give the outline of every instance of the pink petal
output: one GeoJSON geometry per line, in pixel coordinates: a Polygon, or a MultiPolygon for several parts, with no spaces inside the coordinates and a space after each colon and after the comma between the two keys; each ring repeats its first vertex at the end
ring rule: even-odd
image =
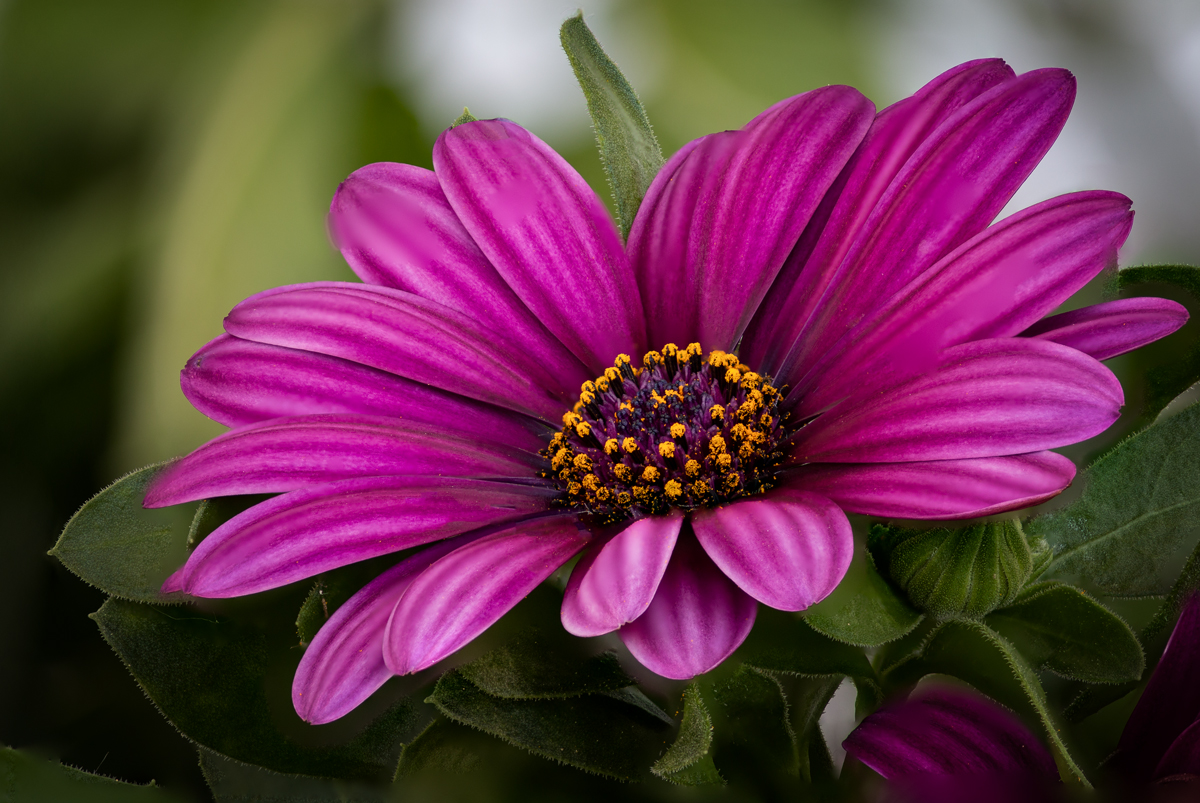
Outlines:
{"type": "Polygon", "coordinates": [[[399,599],[414,579],[432,563],[465,543],[459,537],[425,549],[393,566],[356,593],[336,611],[320,629],[303,654],[292,683],[292,702],[301,718],[313,724],[323,724],[340,718],[358,706],[394,675],[384,661],[383,643],[386,625],[399,599]]]}
{"type": "Polygon", "coordinates": [[[486,120],[459,125],[442,133],[434,147],[433,158],[438,178],[452,208],[498,272],[539,320],[596,374],[611,365],[618,352],[639,356],[644,350],[645,336],[637,288],[617,231],[600,199],[565,160],[528,131],[506,120],[486,120]]]}
{"type": "Polygon", "coordinates": [[[149,488],[144,503],[148,507],[160,507],[217,496],[287,492],[312,484],[361,477],[393,475],[437,475],[502,478],[535,476],[541,461],[536,455],[506,446],[463,437],[454,430],[375,416],[325,415],[270,420],[237,429],[213,439],[159,474],[149,488]]]}
{"type": "Polygon", "coordinates": [[[565,629],[576,636],[589,637],[611,632],[641,615],[651,603],[673,552],[683,520],[682,512],[675,511],[668,515],[644,518],[634,522],[610,539],[593,543],[574,569],[564,594],[561,616],[565,629]]]}
{"type": "Polygon", "coordinates": [[[225,320],[226,331],[240,338],[338,357],[471,398],[557,421],[576,399],[581,382],[595,377],[559,345],[541,350],[536,342],[511,339],[509,332],[498,332],[455,310],[399,290],[348,283],[328,282],[275,288],[241,301],[225,320]]]}
{"type": "Polygon", "coordinates": [[[554,491],[543,487],[450,478],[412,476],[354,479],[308,487],[269,499],[232,518],[204,539],[189,557],[183,568],[172,577],[172,589],[203,597],[235,597],[278,587],[342,566],[457,535],[487,525],[534,516],[547,510],[554,491]]]}
{"type": "Polygon", "coordinates": [[[778,374],[793,346],[805,330],[850,247],[885,190],[919,145],[949,116],[980,94],[1013,77],[1013,71],[999,59],[968,62],[943,73],[913,95],[881,111],[854,155],[824,200],[779,274],[747,330],[740,350],[743,360],[772,375],[778,374]]]}
{"type": "Polygon", "coordinates": [[[550,431],[544,423],[521,414],[453,394],[344,359],[221,335],[202,348],[190,359],[180,375],[184,395],[202,413],[228,426],[236,427],[276,418],[318,414],[340,414],[386,416],[439,427],[451,424],[465,436],[502,443],[535,452],[543,448],[550,431]]]}
{"type": "Polygon", "coordinates": [[[694,512],[692,521],[697,539],[717,567],[751,597],[774,608],[790,611],[803,610],[825,598],[839,583],[849,567],[854,548],[851,527],[844,513],[830,500],[813,493],[786,488],[724,506],[694,512]]]}
{"type": "Polygon", "coordinates": [[[794,414],[802,418],[816,413],[843,396],[864,375],[900,377],[917,373],[931,365],[943,349],[966,341],[1015,335],[1064,301],[1106,267],[1115,267],[1118,247],[1123,243],[1133,222],[1129,199],[1115,192],[1085,192],[1053,199],[1017,214],[985,230],[903,288],[813,366],[807,377],[794,385],[804,399],[794,414]]]}
{"type": "Polygon", "coordinates": [[[1077,471],[1071,460],[1052,452],[1037,452],[1031,454],[967,459],[896,463],[843,464],[825,463],[807,465],[787,473],[789,484],[823,495],[848,512],[892,518],[929,519],[973,518],[1036,505],[1058,494],[1069,485],[1077,471]]]}
{"type": "Polygon", "coordinates": [[[1135,349],[1169,335],[1184,325],[1189,317],[1186,308],[1172,300],[1149,297],[1138,297],[1102,303],[1043,319],[1026,330],[1023,335],[1058,343],[1079,350],[1098,360],[1105,360],[1135,349]]]}
{"type": "Polygon", "coordinates": [[[559,516],[528,522],[479,539],[438,560],[414,581],[399,602],[386,628],[384,654],[388,667],[397,675],[409,674],[431,666],[470,642],[506,613],[585,545],[589,537],[573,516],[559,516]]]}
{"type": "Polygon", "coordinates": [[[797,433],[794,454],[796,462],[860,462],[881,463],[955,459],[1028,453],[1084,440],[1103,431],[1117,419],[1124,398],[1119,382],[1102,364],[1079,352],[1057,344],[1025,338],[1005,338],[972,342],[947,350],[936,369],[891,387],[873,388],[869,382],[854,396],[813,421],[797,433]]]}
{"type": "Polygon", "coordinates": [[[635,658],[653,672],[668,678],[687,679],[711,670],[723,661],[745,640],[753,625],[757,608],[757,602],[741,590],[716,566],[691,534],[685,534],[678,542],[652,603],[639,618],[621,628],[620,637],[635,658]]]}
{"type": "Polygon", "coordinates": [[[850,87],[831,86],[796,96],[773,106],[740,131],[714,135],[697,142],[685,160],[676,162],[655,179],[630,232],[629,249],[646,306],[646,317],[651,343],[700,341],[707,348],[730,348],[736,342],[815,209],[866,132],[874,111],[869,101],[850,87]]]}

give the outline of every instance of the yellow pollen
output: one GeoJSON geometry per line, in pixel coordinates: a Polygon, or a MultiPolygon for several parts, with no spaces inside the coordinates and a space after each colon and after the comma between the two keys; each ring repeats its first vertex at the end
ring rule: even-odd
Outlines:
{"type": "Polygon", "coordinates": [[[772,416],[768,413],[763,413],[760,419],[760,424],[766,428],[770,428],[774,423],[772,416]]]}
{"type": "Polygon", "coordinates": [[[691,486],[694,493],[700,496],[704,496],[710,493],[711,489],[707,481],[703,480],[698,480],[691,486]]]}
{"type": "Polygon", "coordinates": [[[582,490],[582,486],[577,482],[569,482],[567,489],[568,494],[574,496],[579,494],[582,490]]]}
{"type": "Polygon", "coordinates": [[[754,448],[753,445],[747,442],[742,444],[739,448],[739,457],[746,460],[753,456],[754,452],[754,448]]]}
{"type": "Polygon", "coordinates": [[[575,456],[573,463],[576,468],[585,471],[591,471],[593,464],[591,458],[584,454],[580,454],[575,456]]]}
{"type": "Polygon", "coordinates": [[[568,460],[570,459],[571,454],[569,449],[561,448],[557,452],[553,458],[551,464],[552,468],[557,470],[568,460]]]}
{"type": "Polygon", "coordinates": [[[643,360],[643,366],[646,368],[653,368],[662,362],[662,355],[656,351],[650,351],[645,354],[643,360]]]}
{"type": "Polygon", "coordinates": [[[722,454],[717,456],[716,460],[718,467],[722,472],[727,471],[731,468],[732,458],[729,454],[722,454]]]}
{"type": "Polygon", "coordinates": [[[627,492],[618,492],[616,499],[617,503],[622,506],[626,506],[630,505],[632,500],[631,495],[627,492]]]}
{"type": "Polygon", "coordinates": [[[746,425],[739,423],[730,428],[730,435],[735,439],[740,441],[744,440],[748,437],[750,430],[746,425]]]}
{"type": "Polygon", "coordinates": [[[586,474],[582,481],[582,485],[587,489],[593,491],[596,489],[599,484],[599,478],[594,474],[586,474]]]}
{"type": "Polygon", "coordinates": [[[731,367],[726,370],[724,377],[726,382],[733,384],[737,384],[741,378],[741,374],[735,367],[731,367]]]}
{"type": "Polygon", "coordinates": [[[714,435],[709,443],[710,452],[714,455],[718,455],[724,453],[726,446],[725,439],[719,435],[714,435]]]}
{"type": "MultiPolygon", "coordinates": [[[[622,365],[631,363],[631,357],[627,354],[618,354],[614,362],[618,370],[622,365]]],[[[606,370],[606,376],[607,374],[607,369],[606,370]]]]}
{"type": "Polygon", "coordinates": [[[742,381],[743,388],[750,390],[754,390],[758,388],[762,380],[761,375],[751,371],[743,372],[742,381]]]}
{"type": "Polygon", "coordinates": [[[675,454],[675,443],[668,441],[659,444],[658,450],[660,455],[664,458],[673,458],[675,454]]]}
{"type": "Polygon", "coordinates": [[[576,401],[572,408],[573,412],[578,415],[583,409],[583,401],[576,401]]]}
{"type": "Polygon", "coordinates": [[[685,355],[689,358],[693,356],[702,356],[702,349],[699,343],[693,342],[688,345],[685,351],[685,355]]]}
{"type": "Polygon", "coordinates": [[[677,356],[678,350],[677,346],[672,343],[666,343],[661,350],[663,357],[672,357],[677,356]]]}
{"type": "Polygon", "coordinates": [[[641,478],[644,482],[651,483],[657,482],[660,478],[661,474],[658,468],[651,466],[646,466],[642,473],[641,478]]]}
{"type": "Polygon", "coordinates": [[[595,399],[595,394],[584,390],[582,393],[581,391],[579,402],[584,406],[591,404],[595,399]]]}
{"type": "Polygon", "coordinates": [[[637,452],[639,448],[635,439],[631,437],[625,437],[622,442],[622,448],[628,453],[632,454],[637,452]]]}
{"type": "Polygon", "coordinates": [[[686,430],[685,426],[682,423],[676,422],[670,426],[670,433],[673,438],[680,438],[684,437],[686,430]]]}
{"type": "Polygon", "coordinates": [[[719,405],[713,405],[709,411],[711,420],[715,422],[719,422],[723,420],[725,412],[724,406],[719,405]]]}
{"type": "Polygon", "coordinates": [[[596,385],[591,381],[585,381],[581,387],[581,393],[594,394],[596,390],[596,385]]]}
{"type": "Polygon", "coordinates": [[[733,490],[737,488],[740,484],[740,478],[736,473],[732,473],[725,476],[725,484],[728,489],[733,490]]]}
{"type": "Polygon", "coordinates": [[[668,498],[673,501],[678,499],[682,494],[683,489],[681,483],[676,480],[670,480],[665,485],[664,490],[668,498]]]}
{"type": "Polygon", "coordinates": [[[639,502],[643,503],[651,497],[651,489],[644,486],[637,486],[632,489],[633,497],[639,502]]]}
{"type": "Polygon", "coordinates": [[[621,482],[628,483],[633,481],[633,471],[629,466],[623,465],[616,465],[613,469],[613,473],[621,482]]]}
{"type": "Polygon", "coordinates": [[[574,412],[568,412],[563,415],[562,420],[565,427],[573,427],[582,421],[581,416],[574,412]]]}
{"type": "Polygon", "coordinates": [[[619,372],[617,368],[611,367],[605,368],[604,377],[609,382],[615,382],[619,377],[619,372]]]}
{"type": "Polygon", "coordinates": [[[591,433],[591,425],[587,422],[580,422],[575,427],[576,433],[580,439],[587,438],[591,433]]]}
{"type": "Polygon", "coordinates": [[[601,502],[607,502],[611,498],[612,494],[608,488],[604,487],[600,487],[595,492],[596,498],[601,502]]]}
{"type": "Polygon", "coordinates": [[[701,464],[697,461],[693,459],[689,459],[686,463],[684,467],[685,472],[689,477],[693,477],[697,476],[701,468],[701,464]]]}
{"type": "Polygon", "coordinates": [[[572,475],[571,469],[564,468],[560,471],[558,475],[559,479],[565,481],[569,479],[572,475]]]}
{"type": "Polygon", "coordinates": [[[757,446],[767,441],[767,434],[757,431],[752,431],[748,439],[748,442],[757,446]]]}
{"type": "Polygon", "coordinates": [[[609,389],[609,382],[607,378],[602,376],[596,379],[595,386],[599,392],[607,392],[609,389]]]}
{"type": "Polygon", "coordinates": [[[619,451],[620,445],[616,438],[608,438],[604,445],[604,452],[610,457],[614,457],[619,451]]]}

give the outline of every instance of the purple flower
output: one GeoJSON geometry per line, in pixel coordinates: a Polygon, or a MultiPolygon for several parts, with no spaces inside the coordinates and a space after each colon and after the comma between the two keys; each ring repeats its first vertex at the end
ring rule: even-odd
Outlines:
{"type": "Polygon", "coordinates": [[[183,370],[183,391],[199,410],[234,429],[177,462],[153,484],[145,504],[159,506],[226,494],[278,493],[210,534],[163,588],[208,597],[238,596],[290,583],[353,562],[428,544],[368,585],[332,616],[306,651],[293,686],[296,708],[309,721],[326,722],[351,710],[391,676],[428,668],[476,637],[572,556],[584,550],[563,597],[566,630],[584,636],[617,631],[637,660],[658,674],[684,679],[716,667],[747,637],[759,603],[802,611],[834,590],[849,565],[853,540],[844,511],[916,518],[972,517],[1033,504],[1060,492],[1075,475],[1071,461],[1046,450],[1094,436],[1115,421],[1124,397],[1117,379],[1097,361],[1165,335],[1187,317],[1179,306],[1157,299],[1101,305],[1057,319],[1043,317],[1115,259],[1132,223],[1129,199],[1108,191],[1064,195],[987,227],[1056,138],[1074,98],[1074,78],[1058,69],[1015,76],[1002,61],[962,64],[881,114],[854,88],[830,86],[781,101],[740,129],[690,142],[665,164],[642,203],[625,247],[598,197],[563,159],[530,133],[505,120],[470,122],[443,133],[434,147],[435,170],[381,163],[355,171],[337,191],[329,216],[333,239],[364,284],[326,282],[272,289],[241,302],[225,320],[226,333],[201,349],[183,370]]]}

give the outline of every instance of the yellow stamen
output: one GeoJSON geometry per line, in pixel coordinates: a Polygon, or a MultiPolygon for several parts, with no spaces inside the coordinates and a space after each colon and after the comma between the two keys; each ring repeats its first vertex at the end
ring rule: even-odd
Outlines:
{"type": "Polygon", "coordinates": [[[664,490],[668,498],[673,501],[677,500],[682,494],[683,489],[681,483],[676,480],[669,480],[664,487],[664,490]]]}
{"type": "Polygon", "coordinates": [[[673,458],[675,454],[675,443],[668,441],[659,444],[658,450],[661,457],[666,458],[673,458]]]}
{"type": "Polygon", "coordinates": [[[722,454],[725,451],[726,447],[725,439],[719,435],[714,435],[709,443],[709,446],[711,454],[716,455],[722,454]]]}
{"type": "Polygon", "coordinates": [[[631,437],[625,437],[622,442],[622,448],[628,453],[632,454],[637,452],[639,448],[636,440],[631,437]]]}
{"type": "Polygon", "coordinates": [[[670,433],[673,438],[680,438],[684,437],[686,430],[685,426],[682,423],[676,422],[670,425],[670,433]]]}
{"type": "Polygon", "coordinates": [[[661,476],[659,469],[653,466],[646,466],[642,473],[641,478],[644,482],[651,483],[657,482],[661,476]]]}
{"type": "Polygon", "coordinates": [[[614,438],[610,438],[605,441],[604,450],[609,457],[613,457],[618,454],[620,447],[619,442],[614,438]]]}
{"type": "Polygon", "coordinates": [[[593,463],[590,457],[585,454],[579,454],[574,457],[573,463],[575,467],[583,471],[590,471],[593,467],[593,463]]]}
{"type": "Polygon", "coordinates": [[[701,468],[701,464],[697,461],[693,459],[689,459],[686,463],[684,467],[685,472],[689,477],[693,477],[697,476],[701,468]]]}

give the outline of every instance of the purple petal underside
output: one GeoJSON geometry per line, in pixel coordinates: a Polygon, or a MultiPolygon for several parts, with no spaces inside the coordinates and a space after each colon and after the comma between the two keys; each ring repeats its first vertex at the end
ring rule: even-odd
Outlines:
{"type": "Polygon", "coordinates": [[[338,357],[468,397],[556,421],[577,397],[579,384],[595,376],[559,345],[539,350],[541,344],[510,339],[507,333],[498,333],[463,313],[403,291],[350,283],[324,282],[271,289],[238,303],[225,320],[226,332],[240,338],[338,357]]]}
{"type": "Polygon", "coordinates": [[[541,461],[535,454],[462,436],[453,428],[436,429],[428,425],[375,416],[322,415],[279,419],[249,425],[217,437],[176,462],[156,478],[148,490],[144,504],[148,507],[160,507],[217,496],[288,492],[309,485],[359,477],[398,475],[426,475],[488,478],[533,477],[541,461]]]}
{"type": "Polygon", "coordinates": [[[505,281],[551,333],[596,374],[611,365],[618,352],[641,356],[646,341],[637,287],[618,233],[601,200],[572,167],[541,140],[507,119],[470,122],[445,131],[434,145],[433,159],[438,179],[455,213],[505,281]]]}
{"type": "Polygon", "coordinates": [[[947,350],[934,370],[888,388],[865,388],[806,426],[796,435],[793,456],[797,462],[844,463],[883,463],[957,459],[1029,453],[1081,441],[1100,433],[1117,419],[1124,398],[1119,381],[1101,363],[1077,351],[1057,344],[1024,338],[1004,338],[971,342],[947,350]]]}
{"type": "Polygon", "coordinates": [[[830,500],[813,493],[785,488],[728,505],[696,512],[691,520],[698,541],[719,569],[751,597],[773,608],[790,611],[803,610],[825,598],[839,583],[849,566],[854,548],[851,527],[844,513],[830,500]]]}
{"type": "Polygon", "coordinates": [[[577,636],[590,637],[614,631],[641,615],[651,603],[673,552],[683,520],[683,513],[676,511],[668,515],[643,518],[629,525],[610,539],[594,542],[573,570],[564,594],[561,616],[565,630],[577,636]]]}
{"type": "Polygon", "coordinates": [[[400,289],[448,306],[520,341],[538,341],[545,349],[554,339],[495,270],[453,211],[434,172],[407,164],[377,163],[356,170],[341,184],[331,203],[329,225],[332,237],[349,264],[365,282],[400,289]]]}
{"type": "Polygon", "coordinates": [[[1075,79],[1065,70],[1048,69],[1027,73],[1000,84],[959,109],[922,143],[893,181],[863,225],[809,325],[778,377],[789,383],[806,374],[813,361],[899,289],[984,228],[992,221],[1048,150],[1067,119],[1075,94],[1075,79]]]}
{"type": "Polygon", "coordinates": [[[856,90],[843,86],[830,86],[800,95],[774,105],[741,130],[702,138],[686,157],[658,175],[647,194],[630,233],[629,250],[645,305],[648,334],[653,345],[699,341],[708,349],[733,347],[808,221],[870,125],[874,106],[856,90]]]}
{"type": "MultiPolygon", "coordinates": [[[[1135,781],[1146,783],[1157,777],[1157,766],[1169,756],[1173,744],[1191,727],[1200,720],[1200,685],[1195,681],[1200,670],[1200,595],[1193,595],[1185,605],[1166,647],[1121,735],[1116,752],[1108,761],[1108,765],[1135,781]]],[[[1173,769],[1175,764],[1185,762],[1191,747],[1189,736],[1178,748],[1164,769],[1173,769]]]]}
{"type": "Polygon", "coordinates": [[[1107,302],[1045,318],[1027,329],[1023,335],[1058,343],[1078,350],[1098,360],[1109,359],[1165,337],[1185,325],[1189,316],[1185,307],[1171,300],[1149,297],[1138,297],[1107,302]]]}
{"type": "Polygon", "coordinates": [[[905,701],[887,706],[868,716],[843,743],[847,753],[891,781],[923,775],[958,776],[1021,776],[1056,781],[1058,775],[1052,755],[1025,726],[1010,713],[988,699],[964,691],[939,689],[914,696],[905,701]]]}
{"type": "Polygon", "coordinates": [[[589,536],[573,516],[560,516],[527,522],[479,539],[438,560],[416,579],[402,597],[386,627],[384,656],[389,668],[397,675],[409,674],[431,666],[470,642],[518,603],[586,544],[589,536]]]}
{"type": "Polygon", "coordinates": [[[923,141],[948,117],[979,95],[1014,76],[1013,70],[997,58],[964,63],[935,78],[910,98],[906,98],[880,112],[851,160],[826,196],[769,291],[746,332],[740,351],[743,359],[768,374],[777,375],[793,345],[801,337],[849,249],[857,237],[865,221],[897,173],[923,141]]]}
{"type": "Polygon", "coordinates": [[[786,474],[788,484],[826,496],[847,512],[891,518],[926,519],[955,519],[979,517],[1036,505],[1058,494],[1069,485],[1077,471],[1071,460],[1055,453],[1044,451],[1030,454],[969,459],[897,463],[854,464],[821,463],[807,465],[786,474]]]}
{"type": "Polygon", "coordinates": [[[899,378],[926,370],[944,349],[971,340],[1013,336],[1059,305],[1102,270],[1116,265],[1117,250],[1127,236],[1133,219],[1129,199],[1117,193],[1096,191],[1058,197],[1021,212],[983,231],[899,291],[876,313],[840,341],[794,386],[803,399],[794,412],[800,419],[816,413],[850,392],[863,376],[899,378]]]}
{"type": "Polygon", "coordinates": [[[201,542],[170,581],[170,589],[210,598],[242,596],[282,586],[338,567],[454,536],[481,527],[530,517],[546,512],[554,494],[549,488],[477,480],[414,476],[353,479],[309,487],[271,498],[230,519],[201,542]]]}
{"type": "Polygon", "coordinates": [[[324,724],[340,718],[358,706],[394,675],[384,661],[383,645],[386,625],[398,601],[414,579],[432,563],[462,545],[469,535],[424,549],[387,570],[345,602],[320,629],[306,649],[297,669],[292,686],[292,700],[295,709],[302,719],[313,724],[324,724]]]}
{"type": "Polygon", "coordinates": [[[653,672],[668,678],[687,679],[711,670],[723,661],[745,640],[753,625],[757,609],[756,601],[736,586],[711,560],[691,533],[687,532],[679,540],[652,602],[640,617],[620,629],[619,635],[635,659],[653,672]]]}
{"type": "Polygon", "coordinates": [[[438,427],[452,424],[463,436],[497,442],[532,451],[543,448],[551,430],[542,422],[524,415],[470,399],[339,358],[221,335],[202,348],[190,359],[180,375],[183,393],[198,411],[227,426],[236,427],[276,418],[321,414],[340,414],[386,416],[438,427]]]}

